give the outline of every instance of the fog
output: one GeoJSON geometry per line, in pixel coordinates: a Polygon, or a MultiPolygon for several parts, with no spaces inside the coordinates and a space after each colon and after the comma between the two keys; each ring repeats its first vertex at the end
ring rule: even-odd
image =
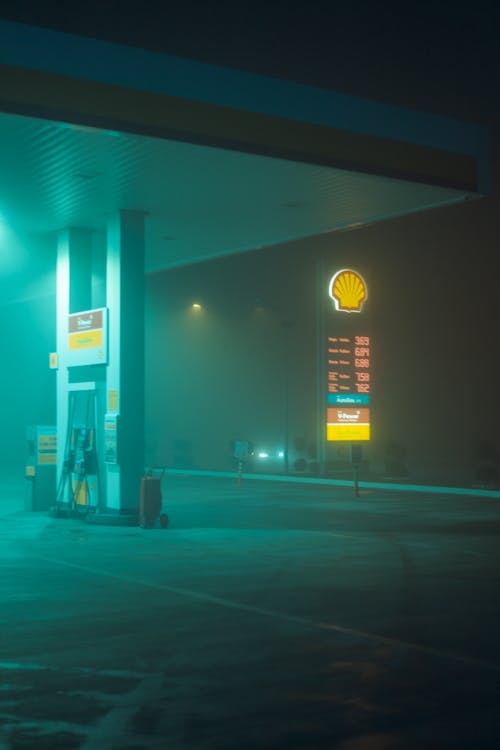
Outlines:
{"type": "MultiPolygon", "coordinates": [[[[346,266],[360,270],[369,285],[368,318],[373,344],[372,441],[365,451],[367,471],[379,477],[394,473],[420,481],[473,483],[480,473],[482,446],[496,444],[498,353],[493,343],[496,335],[496,268],[492,228],[497,222],[493,199],[487,198],[460,206],[436,210],[345,233],[325,235],[266,250],[158,274],[147,279],[147,442],[150,462],[207,469],[227,469],[232,462],[229,447],[231,438],[249,439],[265,449],[279,449],[288,435],[291,468],[297,458],[306,457],[310,470],[315,470],[317,368],[316,327],[317,294],[326,294],[327,278],[323,278],[324,289],[315,286],[316,264],[321,257],[329,273],[346,266]],[[193,301],[202,305],[201,311],[191,309],[193,301]]],[[[347,454],[330,445],[327,458],[345,458],[347,454]]]]}
{"type": "MultiPolygon", "coordinates": [[[[145,465],[220,470],[233,469],[231,440],[246,439],[271,457],[252,466],[252,471],[284,471],[284,460],[276,455],[288,445],[290,471],[316,472],[316,445],[322,417],[317,411],[318,363],[316,324],[318,295],[326,295],[327,277],[317,287],[316,266],[321,258],[327,274],[347,265],[361,271],[370,289],[367,310],[373,349],[372,438],[365,450],[365,473],[378,478],[394,474],[412,481],[472,484],[484,477],[485,451],[492,479],[498,475],[498,414],[497,277],[496,241],[498,222],[494,196],[401,218],[349,232],[330,234],[146,276],[146,446],[145,465]]],[[[55,371],[48,368],[48,354],[55,349],[55,237],[17,237],[15,247],[30,263],[5,263],[1,278],[2,431],[0,435],[0,462],[24,471],[27,425],[55,423],[56,395],[55,371]]],[[[330,445],[326,456],[340,472],[346,451],[330,445]]]]}

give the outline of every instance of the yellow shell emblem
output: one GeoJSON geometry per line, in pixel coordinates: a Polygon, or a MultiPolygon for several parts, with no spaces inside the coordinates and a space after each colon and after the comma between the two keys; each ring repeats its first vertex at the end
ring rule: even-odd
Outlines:
{"type": "Polygon", "coordinates": [[[338,311],[353,312],[360,312],[362,304],[367,299],[367,289],[366,284],[360,274],[353,270],[349,269],[344,269],[339,271],[332,277],[329,287],[329,295],[334,302],[335,306],[338,311]]]}

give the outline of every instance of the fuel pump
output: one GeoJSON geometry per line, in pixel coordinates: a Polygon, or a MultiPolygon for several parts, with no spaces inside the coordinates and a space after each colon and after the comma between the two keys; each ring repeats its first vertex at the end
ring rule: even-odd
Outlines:
{"type": "Polygon", "coordinates": [[[56,504],[56,514],[85,515],[98,509],[100,503],[98,442],[97,437],[97,391],[95,383],[80,383],[71,385],[68,396],[68,415],[63,466],[57,489],[56,504]]]}
{"type": "Polygon", "coordinates": [[[95,443],[95,429],[86,425],[79,425],[72,428],[70,452],[72,457],[71,476],[71,491],[74,509],[81,513],[92,509],[96,509],[98,505],[98,492],[97,461],[95,443]]]}

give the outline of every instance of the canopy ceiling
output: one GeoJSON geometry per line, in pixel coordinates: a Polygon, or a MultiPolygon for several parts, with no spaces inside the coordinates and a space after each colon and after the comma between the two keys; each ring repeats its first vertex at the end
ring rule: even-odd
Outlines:
{"type": "Polygon", "coordinates": [[[87,127],[14,114],[2,113],[0,119],[0,213],[4,221],[15,230],[31,233],[54,233],[69,225],[104,230],[107,217],[119,209],[144,210],[147,214],[146,271],[153,271],[326,232],[336,231],[464,200],[468,196],[461,190],[232,150],[148,136],[87,127]]]}

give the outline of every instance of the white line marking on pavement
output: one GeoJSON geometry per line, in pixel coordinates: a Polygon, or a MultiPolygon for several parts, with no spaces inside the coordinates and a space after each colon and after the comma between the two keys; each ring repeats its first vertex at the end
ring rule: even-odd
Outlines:
{"type": "Polygon", "coordinates": [[[8,662],[0,661],[0,669],[9,670],[46,671],[61,672],[67,674],[87,674],[108,677],[143,679],[147,677],[150,673],[125,670],[100,669],[81,667],[57,667],[53,665],[48,665],[28,663],[8,662]]]}
{"type": "Polygon", "coordinates": [[[109,572],[59,559],[36,555],[37,559],[57,565],[63,565],[83,572],[116,580],[126,584],[143,586],[147,588],[170,593],[189,598],[209,604],[213,604],[227,608],[251,613],[292,623],[319,630],[336,632],[393,646],[404,648],[430,656],[452,661],[465,663],[477,667],[494,671],[500,671],[500,664],[492,663],[485,660],[432,647],[414,643],[332,623],[289,614],[228,599],[185,588],[162,584],[109,572]]]}

